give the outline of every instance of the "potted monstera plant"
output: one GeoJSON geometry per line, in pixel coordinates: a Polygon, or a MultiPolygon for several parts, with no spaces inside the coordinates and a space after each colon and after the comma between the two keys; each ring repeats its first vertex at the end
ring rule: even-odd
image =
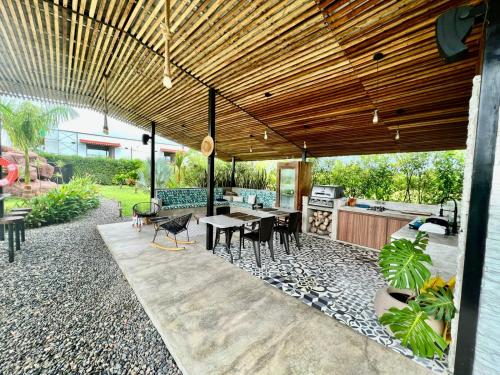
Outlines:
{"type": "Polygon", "coordinates": [[[382,248],[379,258],[379,264],[383,275],[389,285],[378,290],[375,299],[375,311],[380,321],[396,338],[400,339],[403,345],[410,348],[418,356],[427,357],[442,356],[450,341],[450,325],[455,313],[453,298],[454,278],[446,282],[439,277],[431,277],[431,273],[425,264],[432,265],[432,261],[429,255],[425,253],[428,242],[428,235],[424,232],[418,232],[415,240],[401,239],[393,241],[382,248]]]}

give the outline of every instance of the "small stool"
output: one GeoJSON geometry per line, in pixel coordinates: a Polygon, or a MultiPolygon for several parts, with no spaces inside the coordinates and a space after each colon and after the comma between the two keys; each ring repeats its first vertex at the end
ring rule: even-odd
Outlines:
{"type": "MultiPolygon", "coordinates": [[[[22,210],[20,209],[14,209],[8,212],[8,215],[15,216],[21,216],[25,219],[28,214],[30,213],[31,209],[32,208],[26,208],[22,210]]],[[[25,220],[23,220],[20,225],[21,242],[25,242],[25,220]]]]}
{"type": "Polygon", "coordinates": [[[20,251],[20,239],[19,235],[21,223],[24,221],[24,217],[20,216],[5,216],[2,218],[0,218],[0,224],[1,230],[0,235],[2,241],[5,238],[4,233],[5,226],[9,227],[8,228],[8,240],[9,262],[14,262],[14,228],[15,230],[15,235],[16,249],[20,251]]]}

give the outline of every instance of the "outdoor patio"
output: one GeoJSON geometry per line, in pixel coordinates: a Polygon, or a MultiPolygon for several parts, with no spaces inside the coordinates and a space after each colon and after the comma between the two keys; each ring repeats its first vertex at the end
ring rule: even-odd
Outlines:
{"type": "MultiPolygon", "coordinates": [[[[194,237],[197,243],[177,252],[166,251],[150,245],[153,234],[151,226],[147,226],[140,233],[132,229],[129,223],[101,225],[99,231],[176,361],[187,373],[226,372],[238,373],[245,362],[249,372],[263,368],[274,373],[370,373],[425,372],[425,367],[436,372],[444,372],[447,368],[446,358],[430,360],[417,357],[388,334],[378,322],[373,311],[373,299],[377,289],[385,284],[379,273],[376,251],[301,234],[301,251],[292,246],[294,254],[288,256],[279,241],[275,241],[276,262],[271,261],[268,249],[262,249],[262,268],[257,267],[250,242],[242,251],[242,257],[232,264],[223,245],[217,245],[215,255],[205,249],[205,225],[190,222],[190,237],[194,237]],[[355,360],[356,354],[364,346],[370,351],[383,353],[384,365],[380,366],[371,359],[355,360]],[[291,359],[294,352],[310,352],[314,347],[316,352],[314,356],[291,359]],[[291,330],[299,339],[285,338],[278,332],[291,330]],[[386,360],[393,365],[390,369],[386,367],[386,360]],[[263,348],[272,351],[264,355],[263,348]],[[363,368],[371,363],[375,368],[363,368]],[[279,350],[269,349],[278,345],[279,350]],[[321,358],[329,358],[327,364],[321,358]],[[411,362],[421,365],[416,367],[411,362]]],[[[231,251],[237,259],[237,247],[233,246],[231,251]]],[[[237,236],[233,240],[233,245],[239,241],[237,236]]]]}
{"type": "MultiPolygon", "coordinates": [[[[28,211],[0,205],[0,213],[10,263],[0,259],[0,373],[255,374],[423,374],[488,375],[498,372],[500,325],[500,256],[500,134],[498,130],[500,98],[500,2],[473,0],[288,0],[128,0],[2,0],[0,12],[0,97],[23,99],[28,106],[1,104],[1,127],[17,145],[25,163],[3,159],[5,176],[0,185],[0,198],[8,198],[2,187],[22,182],[24,198],[32,198],[31,182],[50,178],[36,173],[33,153],[44,145],[43,135],[65,115],[49,117],[29,100],[94,110],[102,113],[95,153],[114,157],[116,142],[109,142],[112,134],[123,136],[124,128],[113,120],[121,120],[142,130],[133,140],[149,150],[149,160],[132,171],[119,168],[106,181],[143,187],[149,193],[133,211],[135,223],[161,216],[176,217],[162,226],[175,236],[182,232],[182,215],[194,215],[203,224],[190,223],[195,242],[183,250],[152,246],[152,225],[139,232],[117,214],[119,207],[106,200],[101,207],[92,176],[81,172],[59,190],[64,198],[46,196],[25,201],[28,211]],[[262,260],[249,242],[233,263],[221,243],[212,255],[213,229],[224,232],[238,231],[260,246],[263,237],[277,250],[275,262],[263,247],[262,260]],[[413,154],[406,158],[413,166],[378,164],[379,155],[463,150],[459,174],[445,175],[456,163],[447,159],[439,168],[425,169],[437,159],[422,162],[413,154]],[[158,161],[167,156],[155,142],[160,135],[178,144],[180,150],[201,151],[199,164],[189,161],[187,168],[197,179],[183,180],[182,157],[167,167],[158,161]],[[321,157],[362,157],[376,155],[366,170],[353,165],[337,173],[312,171],[321,157]],[[302,248],[286,252],[270,230],[301,238],[302,248]],[[277,161],[274,176],[267,181],[267,170],[257,171],[257,161],[277,161]],[[374,311],[375,290],[381,289],[390,302],[374,311]],[[219,207],[233,212],[245,207],[255,211],[238,217],[216,212],[219,207]],[[346,180],[331,182],[332,175],[360,181],[348,192],[346,180]],[[251,179],[236,170],[245,162],[250,163],[251,179]],[[364,190],[365,180],[375,186],[369,194],[364,190]],[[424,194],[423,186],[440,185],[424,194]],[[243,232],[258,223],[259,231],[243,232]],[[393,189],[390,180],[406,187],[393,189]],[[165,177],[173,167],[175,178],[165,177]],[[395,334],[390,336],[379,320],[395,334]]],[[[89,171],[110,170],[102,160],[89,171]]],[[[90,140],[74,139],[75,146],[90,140]]]]}

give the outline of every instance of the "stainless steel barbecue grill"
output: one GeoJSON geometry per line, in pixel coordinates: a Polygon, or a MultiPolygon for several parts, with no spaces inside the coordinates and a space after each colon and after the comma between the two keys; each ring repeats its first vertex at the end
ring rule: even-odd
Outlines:
{"type": "Polygon", "coordinates": [[[309,196],[308,205],[312,206],[331,208],[335,207],[334,206],[334,199],[342,198],[344,195],[344,190],[343,186],[335,185],[318,185],[313,187],[309,196]]]}

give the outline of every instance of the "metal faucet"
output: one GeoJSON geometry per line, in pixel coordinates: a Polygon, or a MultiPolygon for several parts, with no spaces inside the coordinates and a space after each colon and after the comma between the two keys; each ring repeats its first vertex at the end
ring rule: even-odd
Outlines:
{"type": "Polygon", "coordinates": [[[452,227],[452,234],[456,235],[457,233],[458,235],[458,224],[457,219],[458,209],[456,200],[452,197],[448,196],[444,198],[443,198],[440,204],[441,206],[439,216],[443,218],[443,210],[444,212],[443,206],[444,202],[448,200],[452,200],[454,203],[454,215],[452,227]]]}

